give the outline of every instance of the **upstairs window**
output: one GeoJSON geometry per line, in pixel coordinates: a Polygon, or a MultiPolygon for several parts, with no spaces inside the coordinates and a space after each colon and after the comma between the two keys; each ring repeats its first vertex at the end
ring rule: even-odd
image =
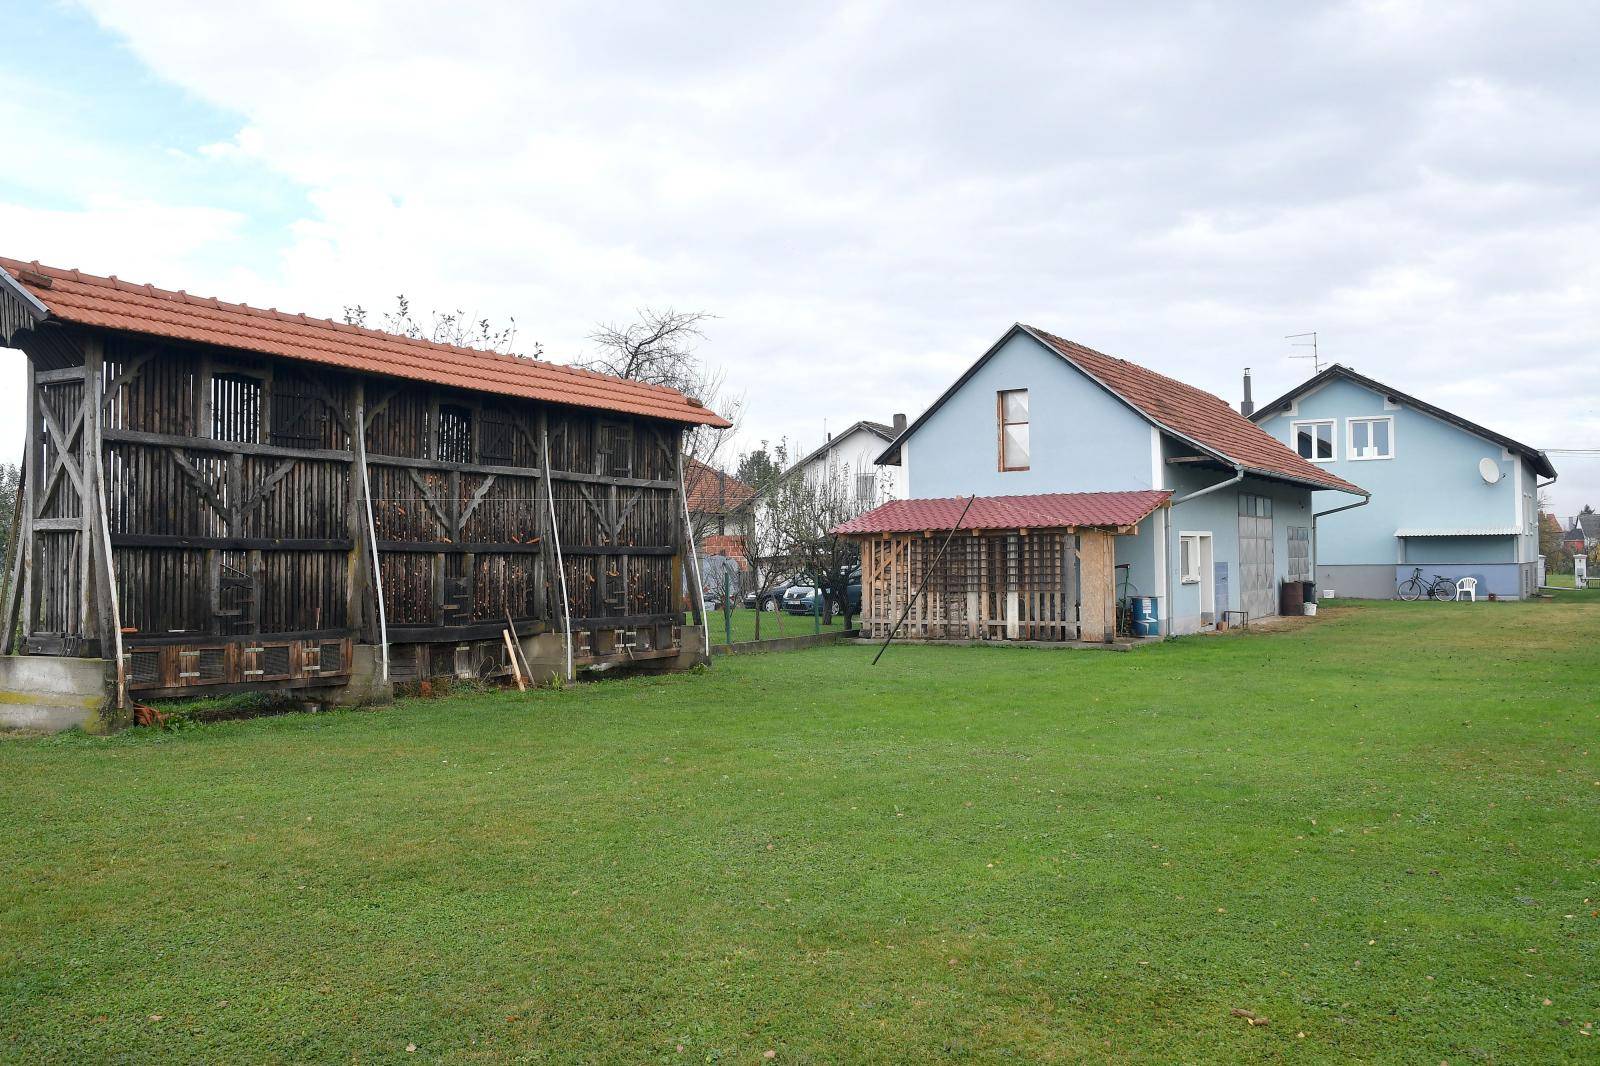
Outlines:
{"type": "Polygon", "coordinates": [[[444,462],[467,463],[472,461],[471,413],[469,409],[454,405],[441,405],[439,411],[436,458],[444,462]]]}
{"type": "Polygon", "coordinates": [[[262,384],[259,379],[240,374],[220,373],[212,377],[212,438],[221,441],[251,443],[261,443],[261,418],[262,384]]]}
{"type": "Polygon", "coordinates": [[[999,463],[1001,471],[1024,471],[1030,468],[1030,442],[1029,397],[1027,389],[1002,391],[997,394],[997,403],[999,423],[999,463]]]}
{"type": "Polygon", "coordinates": [[[1394,457],[1392,416],[1366,418],[1352,418],[1348,420],[1347,429],[1349,456],[1350,460],[1390,459],[1394,457]]]}
{"type": "Polygon", "coordinates": [[[1292,432],[1297,452],[1301,457],[1314,462],[1326,462],[1334,460],[1336,455],[1335,442],[1335,420],[1296,421],[1292,423],[1292,432]]]}
{"type": "Polygon", "coordinates": [[[873,503],[877,494],[877,475],[869,473],[856,474],[856,497],[858,502],[865,504],[873,503]]]}

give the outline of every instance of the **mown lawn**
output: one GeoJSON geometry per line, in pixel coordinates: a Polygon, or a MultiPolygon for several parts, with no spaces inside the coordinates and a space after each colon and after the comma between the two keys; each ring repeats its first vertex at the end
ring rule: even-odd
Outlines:
{"type": "MultiPolygon", "coordinates": [[[[821,625],[810,615],[790,615],[783,612],[760,612],[760,640],[767,640],[817,633],[842,632],[843,618],[836,616],[830,624],[821,625]]],[[[757,610],[734,609],[726,620],[722,611],[709,612],[707,618],[711,644],[727,644],[730,629],[733,643],[757,640],[756,630],[757,610]]]]}
{"type": "Polygon", "coordinates": [[[0,1057],[13,1061],[420,1061],[824,1062],[953,1059],[1435,1063],[1597,1061],[1600,1005],[1600,594],[1567,593],[1555,603],[1343,605],[1287,632],[1189,639],[1130,653],[896,647],[875,670],[864,646],[721,660],[706,674],[401,704],[390,709],[216,724],[174,733],[0,742],[0,1057]]]}

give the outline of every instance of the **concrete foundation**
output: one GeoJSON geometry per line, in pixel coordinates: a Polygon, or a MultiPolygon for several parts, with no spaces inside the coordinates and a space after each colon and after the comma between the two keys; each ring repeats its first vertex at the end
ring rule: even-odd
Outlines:
{"type": "MultiPolygon", "coordinates": [[[[682,645],[678,654],[674,657],[643,659],[635,661],[611,660],[604,664],[586,662],[580,658],[574,662],[580,680],[586,671],[602,666],[609,672],[654,673],[679,672],[710,661],[705,628],[685,624],[681,629],[682,645]]],[[[550,632],[520,640],[520,645],[531,675],[530,683],[547,686],[566,677],[566,652],[564,636],[558,632],[550,632]]]]}
{"type": "Polygon", "coordinates": [[[115,697],[115,672],[113,664],[107,660],[44,656],[8,656],[0,657],[0,729],[28,729],[54,732],[76,727],[98,732],[110,728],[109,712],[115,697]]]}
{"type": "Polygon", "coordinates": [[[352,648],[351,672],[347,684],[316,690],[319,699],[327,706],[354,707],[390,703],[394,697],[394,685],[383,680],[380,648],[375,645],[355,644],[352,648]]]}

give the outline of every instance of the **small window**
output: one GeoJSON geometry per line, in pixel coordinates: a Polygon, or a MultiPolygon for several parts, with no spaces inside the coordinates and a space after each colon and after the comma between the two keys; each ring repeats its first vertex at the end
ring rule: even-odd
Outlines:
{"type": "Polygon", "coordinates": [[[1301,457],[1314,462],[1325,462],[1334,460],[1336,452],[1335,447],[1335,419],[1310,421],[1297,421],[1292,423],[1292,432],[1297,452],[1301,457]]]}
{"type": "Polygon", "coordinates": [[[215,374],[212,379],[212,437],[218,441],[260,443],[262,384],[259,379],[243,375],[229,374],[215,374]]]}
{"type": "Polygon", "coordinates": [[[856,475],[856,498],[859,503],[869,504],[874,501],[877,493],[877,475],[868,473],[856,475]]]}
{"type": "Polygon", "coordinates": [[[471,411],[467,408],[453,405],[441,405],[439,409],[437,449],[435,459],[445,462],[468,463],[472,461],[471,411]]]}
{"type": "Polygon", "coordinates": [[[1024,389],[998,392],[998,408],[1000,427],[1000,467],[1002,471],[1026,471],[1030,467],[1029,400],[1028,391],[1024,389]]]}
{"type": "Polygon", "coordinates": [[[1200,570],[1202,553],[1199,534],[1185,534],[1180,537],[1180,579],[1182,584],[1198,584],[1202,576],[1200,570]]]}
{"type": "Polygon", "coordinates": [[[1353,418],[1348,420],[1347,430],[1349,453],[1349,458],[1353,460],[1386,459],[1393,458],[1393,417],[1384,416],[1371,418],[1353,418]]]}

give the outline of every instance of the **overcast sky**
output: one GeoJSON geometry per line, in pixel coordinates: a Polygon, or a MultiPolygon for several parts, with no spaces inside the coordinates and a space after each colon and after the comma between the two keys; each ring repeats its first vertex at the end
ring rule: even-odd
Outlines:
{"type": "MultiPolygon", "coordinates": [[[[247,16],[217,2],[12,6],[0,97],[8,160],[0,176],[0,254],[332,317],[348,302],[382,307],[403,290],[421,304],[517,320],[520,338],[562,361],[582,356],[591,326],[649,304],[715,312],[703,352],[747,398],[745,442],[788,437],[807,448],[855,419],[917,413],[1014,321],[1025,321],[1236,399],[1241,368],[1252,366],[1263,399],[1310,375],[1283,335],[1318,330],[1322,354],[1540,448],[1600,446],[1600,4],[1577,3],[1089,4],[555,4],[252,2],[247,16]]],[[[1600,459],[1558,456],[1557,513],[1600,500],[1600,459]]],[[[3,451],[20,455],[20,355],[6,354],[3,451]]]]}

